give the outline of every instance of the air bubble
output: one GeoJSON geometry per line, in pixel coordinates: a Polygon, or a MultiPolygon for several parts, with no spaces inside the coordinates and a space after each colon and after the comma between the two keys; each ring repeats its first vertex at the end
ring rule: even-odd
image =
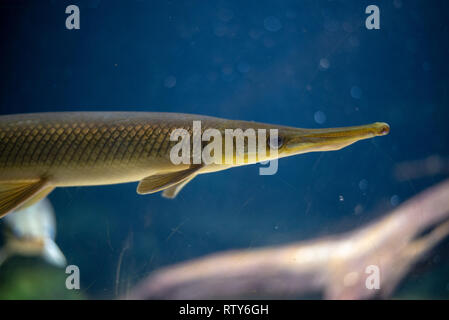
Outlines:
{"type": "Polygon", "coordinates": [[[167,88],[171,88],[175,87],[176,83],[176,78],[173,76],[167,76],[164,81],[164,86],[167,88]]]}
{"type": "Polygon", "coordinates": [[[320,62],[319,64],[321,69],[326,70],[330,67],[330,63],[328,59],[326,58],[322,58],[321,60],[320,58],[320,62]]]}
{"type": "Polygon", "coordinates": [[[321,124],[325,123],[326,119],[326,117],[325,113],[321,111],[316,111],[314,115],[314,119],[316,123],[321,124]]]}
{"type": "Polygon", "coordinates": [[[282,27],[282,25],[279,19],[273,16],[268,16],[270,17],[265,18],[264,22],[264,26],[266,30],[271,32],[275,32],[279,31],[282,27]]]}
{"type": "Polygon", "coordinates": [[[398,195],[394,195],[390,198],[390,202],[393,207],[395,207],[400,203],[400,199],[398,195]]]}
{"type": "Polygon", "coordinates": [[[367,189],[368,185],[368,181],[366,179],[362,179],[359,183],[359,185],[358,185],[360,190],[363,191],[365,191],[367,189]]]}
{"type": "Polygon", "coordinates": [[[360,99],[362,95],[362,90],[357,86],[353,86],[350,91],[351,96],[355,99],[360,99]]]}

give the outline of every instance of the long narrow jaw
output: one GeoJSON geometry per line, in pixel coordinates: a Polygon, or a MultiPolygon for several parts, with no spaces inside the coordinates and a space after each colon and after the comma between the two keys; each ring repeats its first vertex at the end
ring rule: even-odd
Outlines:
{"type": "Polygon", "coordinates": [[[377,122],[372,124],[359,126],[323,129],[297,129],[287,133],[285,146],[283,149],[284,156],[309,152],[320,151],[327,151],[338,150],[347,146],[360,140],[371,138],[377,136],[388,135],[390,128],[387,123],[377,122]]]}

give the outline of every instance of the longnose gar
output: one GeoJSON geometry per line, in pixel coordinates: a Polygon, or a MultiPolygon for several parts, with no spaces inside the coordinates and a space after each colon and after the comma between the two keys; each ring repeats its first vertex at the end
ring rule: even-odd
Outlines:
{"type": "Polygon", "coordinates": [[[367,125],[341,128],[319,129],[305,129],[243,121],[229,120],[206,116],[170,113],[134,112],[58,112],[0,116],[0,217],[19,207],[29,206],[49,194],[55,187],[101,185],[140,181],[137,190],[140,195],[164,190],[164,196],[172,198],[196,175],[230,168],[237,165],[223,164],[174,164],[170,157],[170,149],[179,142],[170,140],[172,130],[183,128],[192,135],[194,121],[201,121],[201,131],[211,128],[219,130],[223,135],[226,129],[278,129],[278,141],[275,146],[270,147],[270,141],[264,141],[268,150],[276,149],[276,153],[269,152],[253,161],[247,161],[247,164],[273,159],[272,153],[278,158],[309,152],[338,150],[359,140],[387,134],[390,127],[385,123],[375,123],[367,125]]]}

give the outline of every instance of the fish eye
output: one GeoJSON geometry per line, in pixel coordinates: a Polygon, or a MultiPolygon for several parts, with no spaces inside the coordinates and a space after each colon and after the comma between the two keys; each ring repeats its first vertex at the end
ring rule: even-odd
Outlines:
{"type": "Polygon", "coordinates": [[[271,149],[275,150],[281,148],[283,144],[283,140],[282,136],[278,136],[276,140],[275,138],[273,142],[270,136],[269,138],[268,136],[267,143],[271,149]]]}

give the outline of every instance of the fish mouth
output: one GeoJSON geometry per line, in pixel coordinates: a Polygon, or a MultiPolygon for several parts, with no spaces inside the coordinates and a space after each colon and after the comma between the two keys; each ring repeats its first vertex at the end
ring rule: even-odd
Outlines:
{"type": "Polygon", "coordinates": [[[327,151],[338,150],[360,140],[371,138],[373,137],[386,135],[390,132],[390,127],[387,123],[381,122],[377,122],[372,124],[358,126],[337,128],[317,129],[298,129],[298,132],[292,134],[287,140],[285,148],[286,152],[290,154],[294,154],[317,151],[327,151]]]}

